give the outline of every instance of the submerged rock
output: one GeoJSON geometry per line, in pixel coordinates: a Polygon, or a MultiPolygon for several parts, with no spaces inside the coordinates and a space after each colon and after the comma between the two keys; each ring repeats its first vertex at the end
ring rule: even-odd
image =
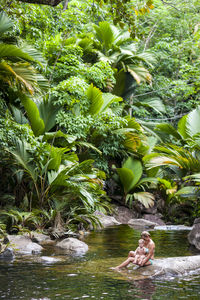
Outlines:
{"type": "Polygon", "coordinates": [[[15,256],[14,253],[13,249],[11,248],[7,248],[2,252],[0,254],[0,259],[9,260],[13,260],[15,256]]]}
{"type": "Polygon", "coordinates": [[[54,263],[62,261],[60,258],[51,257],[47,256],[41,256],[40,258],[42,262],[50,263],[54,263]]]}
{"type": "Polygon", "coordinates": [[[87,252],[88,250],[88,245],[82,241],[79,240],[75,238],[67,238],[59,242],[57,242],[56,246],[60,248],[64,249],[71,252],[75,252],[77,254],[83,254],[87,252]]]}

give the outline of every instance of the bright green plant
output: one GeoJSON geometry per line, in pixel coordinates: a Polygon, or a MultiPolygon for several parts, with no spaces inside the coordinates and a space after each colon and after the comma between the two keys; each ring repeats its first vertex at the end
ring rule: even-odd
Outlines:
{"type": "MultiPolygon", "coordinates": [[[[30,63],[41,61],[44,61],[41,55],[38,55],[38,52],[34,49],[30,47],[19,48],[19,47],[11,44],[7,44],[4,42],[0,42],[0,78],[4,84],[8,85],[12,87],[16,87],[23,92],[27,92],[32,95],[42,89],[47,89],[48,85],[47,81],[43,76],[36,72],[36,70],[30,63]]],[[[0,14],[0,40],[2,40],[4,33],[12,27],[12,23],[2,11],[0,14]]]]}
{"type": "Polygon", "coordinates": [[[131,206],[134,200],[138,201],[144,205],[145,207],[149,207],[153,206],[154,202],[154,196],[152,193],[144,191],[137,191],[139,188],[139,190],[144,189],[144,187],[150,183],[155,183],[157,182],[156,178],[149,178],[151,177],[142,178],[143,173],[143,169],[142,165],[140,161],[132,158],[133,157],[130,157],[123,163],[122,168],[117,168],[117,172],[119,176],[124,189],[125,201],[125,202],[130,204],[131,206]]]}

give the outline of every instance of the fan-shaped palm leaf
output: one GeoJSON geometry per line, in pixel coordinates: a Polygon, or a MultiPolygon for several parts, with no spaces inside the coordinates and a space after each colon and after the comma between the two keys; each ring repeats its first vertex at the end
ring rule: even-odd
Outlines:
{"type": "Polygon", "coordinates": [[[0,12],[0,33],[2,34],[9,30],[13,27],[13,25],[11,21],[4,12],[0,12]]]}

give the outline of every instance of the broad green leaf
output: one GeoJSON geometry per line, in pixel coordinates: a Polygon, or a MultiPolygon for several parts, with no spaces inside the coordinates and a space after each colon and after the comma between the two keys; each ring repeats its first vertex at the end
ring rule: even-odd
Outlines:
{"type": "Polygon", "coordinates": [[[96,32],[96,37],[100,43],[100,44],[102,48],[105,52],[105,53],[111,48],[112,44],[114,41],[116,34],[116,32],[117,28],[112,27],[112,26],[109,22],[103,21],[104,22],[99,22],[99,26],[95,25],[94,24],[94,28],[96,32]],[[114,31],[115,29],[115,33],[114,31]]]}
{"type": "Polygon", "coordinates": [[[138,182],[137,187],[144,185],[142,184],[145,183],[152,183],[157,184],[158,182],[157,178],[153,177],[147,177],[143,178],[138,182]]]}
{"type": "Polygon", "coordinates": [[[179,120],[178,125],[178,131],[180,134],[184,139],[188,138],[188,135],[186,129],[187,115],[184,116],[179,120]]]}
{"type": "Polygon", "coordinates": [[[29,122],[30,120],[31,127],[36,137],[44,133],[45,129],[44,121],[42,120],[40,116],[39,111],[36,104],[28,97],[24,94],[20,93],[19,96],[26,111],[28,116],[29,122]]]}
{"type": "Polygon", "coordinates": [[[91,105],[90,104],[89,114],[94,115],[99,113],[103,104],[102,92],[97,88],[92,85],[94,84],[91,84],[88,89],[86,93],[87,93],[87,96],[90,101],[91,105]]]}
{"type": "Polygon", "coordinates": [[[44,123],[45,127],[45,132],[47,132],[53,128],[56,124],[56,118],[58,111],[59,113],[60,108],[54,105],[52,101],[50,100],[46,101],[42,101],[38,104],[37,105],[40,115],[44,123]]]}
{"type": "Polygon", "coordinates": [[[84,146],[85,147],[93,150],[97,152],[101,155],[102,155],[102,152],[96,147],[92,144],[90,143],[79,141],[80,142],[76,142],[76,145],[84,146]]]}
{"type": "Polygon", "coordinates": [[[166,113],[166,109],[165,106],[160,98],[158,98],[154,97],[156,98],[147,99],[141,102],[140,101],[140,105],[143,105],[151,108],[156,111],[156,112],[161,114],[166,113]]]}
{"type": "Polygon", "coordinates": [[[103,102],[103,103],[100,109],[99,113],[101,112],[105,112],[108,107],[113,103],[115,102],[119,102],[123,100],[122,98],[109,93],[104,93],[102,94],[103,102]]]}
{"type": "Polygon", "coordinates": [[[195,135],[196,134],[200,133],[200,106],[198,107],[187,115],[186,124],[186,131],[189,137],[191,137],[195,135]]]}
{"type": "Polygon", "coordinates": [[[59,130],[55,132],[46,132],[43,138],[43,140],[49,141],[47,140],[51,139],[60,138],[64,138],[67,142],[67,143],[71,144],[75,142],[77,138],[76,136],[66,134],[59,130]]]}
{"type": "Polygon", "coordinates": [[[171,135],[178,139],[181,139],[181,137],[177,130],[170,124],[166,123],[161,123],[163,124],[157,124],[155,130],[158,131],[163,132],[169,135],[171,135]]]}
{"type": "Polygon", "coordinates": [[[48,165],[48,169],[50,170],[54,170],[58,171],[59,168],[63,157],[63,155],[66,151],[66,149],[64,148],[59,148],[49,145],[48,144],[49,152],[49,159],[51,160],[49,164],[48,165]]]}
{"type": "Polygon", "coordinates": [[[127,194],[134,186],[133,181],[134,183],[134,175],[132,171],[132,170],[122,167],[124,168],[117,168],[117,171],[119,175],[121,182],[122,182],[125,194],[127,194]]]}
{"type": "Polygon", "coordinates": [[[142,164],[139,160],[136,160],[131,157],[129,157],[125,162],[122,167],[124,168],[128,168],[129,169],[133,172],[134,178],[132,184],[132,188],[137,184],[141,177],[143,173],[143,169],[142,164]]]}
{"type": "Polygon", "coordinates": [[[181,196],[187,196],[187,197],[195,195],[195,194],[199,188],[194,186],[187,186],[185,187],[184,187],[179,190],[175,193],[176,196],[180,195],[181,196]]]}

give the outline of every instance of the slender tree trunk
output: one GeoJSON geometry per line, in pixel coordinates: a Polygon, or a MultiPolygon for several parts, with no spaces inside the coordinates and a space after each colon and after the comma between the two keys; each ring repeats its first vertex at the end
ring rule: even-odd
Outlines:
{"type": "Polygon", "coordinates": [[[63,10],[64,11],[68,9],[68,0],[66,0],[64,5],[63,10]]]}

